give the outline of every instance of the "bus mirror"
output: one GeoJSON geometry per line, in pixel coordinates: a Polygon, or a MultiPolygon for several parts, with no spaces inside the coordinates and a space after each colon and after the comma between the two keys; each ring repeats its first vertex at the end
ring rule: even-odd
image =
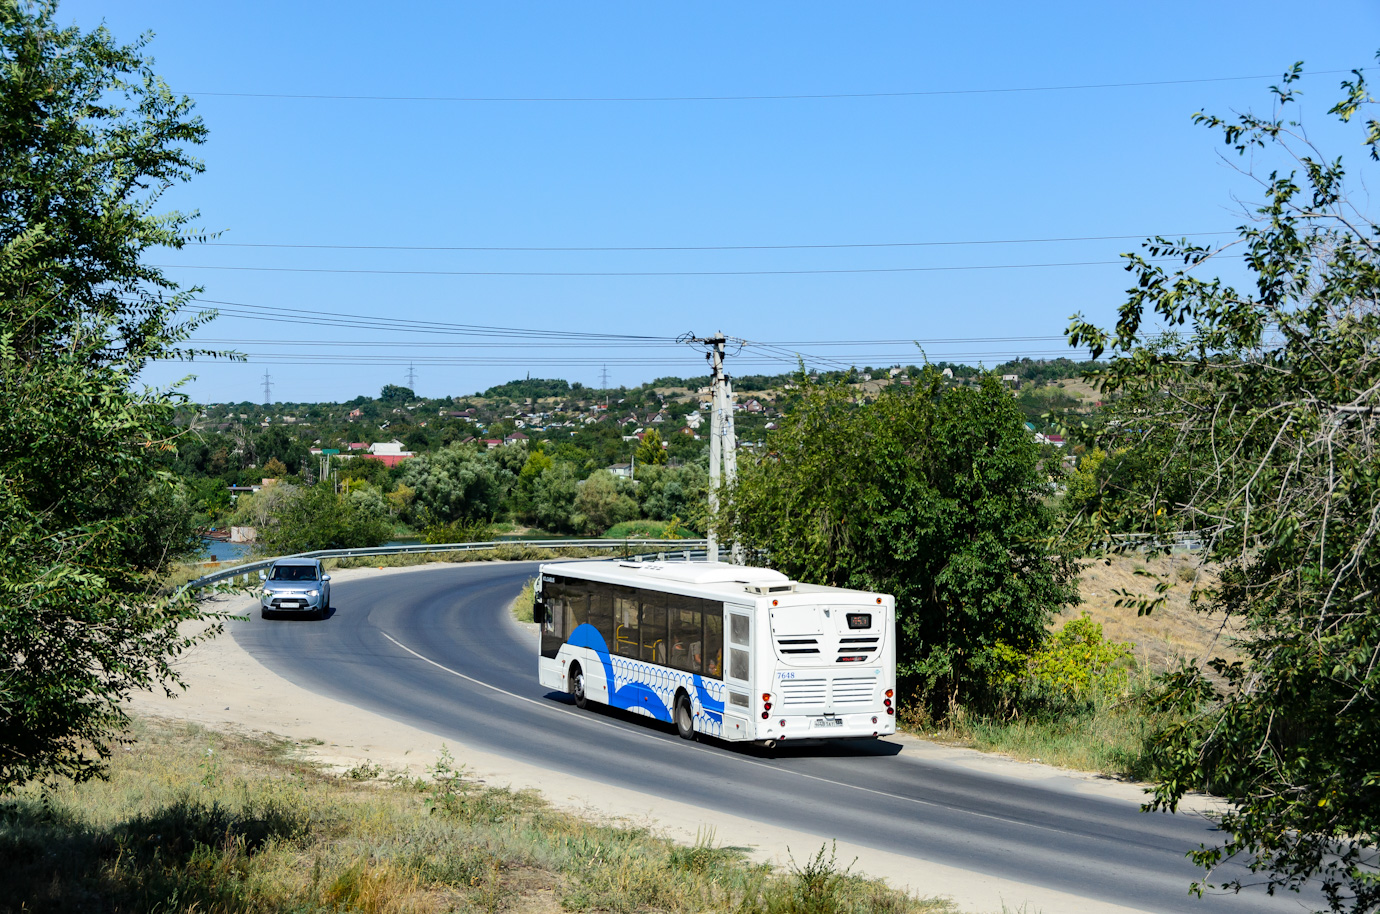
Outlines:
{"type": "Polygon", "coordinates": [[[533,621],[538,625],[544,625],[546,621],[546,608],[543,602],[535,601],[533,607],[533,621]]]}

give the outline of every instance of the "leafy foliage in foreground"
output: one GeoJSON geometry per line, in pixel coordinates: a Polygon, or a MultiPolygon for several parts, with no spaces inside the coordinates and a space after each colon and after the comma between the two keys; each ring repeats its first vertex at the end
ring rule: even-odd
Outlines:
{"type": "Polygon", "coordinates": [[[1038,452],[1008,391],[990,374],[979,386],[944,389],[939,373],[929,369],[915,386],[888,388],[872,403],[859,403],[845,385],[806,385],[801,404],[769,438],[767,455],[741,464],[738,484],[726,499],[721,521],[725,540],[735,541],[797,580],[891,593],[896,596],[899,632],[898,667],[931,706],[942,708],[954,702],[990,703],[999,643],[1029,653],[1046,638],[1046,626],[1059,607],[1077,601],[1073,562],[1052,553],[1047,543],[1054,517],[1045,503],[1049,481],[1038,460],[1038,452]]]}
{"type": "Polygon", "coordinates": [[[0,1],[0,280],[0,794],[32,778],[91,777],[109,753],[108,742],[125,722],[124,697],[132,690],[178,682],[169,661],[196,639],[178,634],[180,622],[205,618],[189,595],[160,596],[159,582],[172,560],[196,547],[182,486],[158,469],[158,454],[173,447],[175,393],[136,389],[139,372],[151,360],[171,357],[204,316],[178,322],[190,296],[140,260],[155,246],[181,247],[190,215],[151,213],[163,189],[202,170],[184,147],[202,142],[205,131],[187,99],[175,97],[153,73],[139,46],[117,46],[103,27],[88,34],[56,27],[52,5],[0,1]]]}
{"type": "MultiPolygon", "coordinates": [[[[1276,89],[1271,118],[1247,113],[1231,121],[1198,114],[1197,121],[1222,132],[1227,143],[1256,164],[1278,155],[1287,169],[1252,175],[1265,197],[1235,241],[1256,288],[1245,292],[1201,275],[1222,252],[1159,238],[1147,243],[1148,255],[1189,264],[1172,274],[1145,257],[1129,258],[1136,284],[1112,333],[1075,318],[1070,341],[1117,354],[1102,378],[1120,416],[1103,433],[1106,450],[1133,449],[1145,464],[1110,501],[1087,499],[1081,531],[1093,540],[1120,526],[1154,533],[1194,530],[1221,576],[1199,595],[1206,606],[1237,617],[1244,632],[1241,662],[1212,661],[1212,671],[1187,666],[1169,678],[1162,705],[1182,715],[1157,741],[1160,772],[1152,808],[1173,809],[1188,790],[1207,787],[1233,804],[1219,819],[1227,840],[1193,854],[1208,875],[1230,858],[1241,858],[1276,891],[1321,882],[1332,910],[1373,911],[1380,903],[1380,713],[1380,426],[1380,227],[1357,208],[1341,160],[1324,157],[1296,123],[1282,117],[1296,102],[1297,65],[1276,89]],[[1142,329],[1153,318],[1189,331],[1157,336],[1142,329]]],[[[1348,121],[1373,101],[1358,71],[1333,113],[1348,121]]],[[[1376,160],[1380,125],[1370,120],[1364,142],[1376,160]]]]}

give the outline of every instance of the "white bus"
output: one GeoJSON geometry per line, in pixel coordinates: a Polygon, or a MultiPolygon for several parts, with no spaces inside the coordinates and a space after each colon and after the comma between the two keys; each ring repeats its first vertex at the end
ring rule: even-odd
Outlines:
{"type": "Polygon", "coordinates": [[[778,571],[720,563],[567,562],[541,565],[533,614],[541,629],[539,676],[542,686],[571,694],[581,709],[591,700],[674,724],[682,738],[691,739],[698,733],[729,740],[773,744],[785,740],[874,737],[895,733],[895,649],[893,597],[886,595],[792,582],[778,571]]]}

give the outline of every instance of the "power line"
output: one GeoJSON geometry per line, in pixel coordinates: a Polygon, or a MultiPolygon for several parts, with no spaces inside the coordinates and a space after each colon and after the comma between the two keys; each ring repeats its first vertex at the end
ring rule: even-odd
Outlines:
{"type": "MultiPolygon", "coordinates": [[[[521,349],[523,361],[551,366],[577,366],[593,364],[663,365],[667,357],[535,356],[527,351],[538,347],[565,348],[659,348],[677,344],[669,337],[619,335],[378,318],[341,312],[268,306],[197,298],[197,304],[227,306],[220,310],[230,316],[267,322],[420,334],[498,337],[514,342],[406,342],[323,340],[196,340],[198,344],[243,342],[265,345],[289,344],[295,347],[365,347],[406,345],[407,355],[351,355],[348,362],[333,354],[289,352],[249,354],[248,362],[299,365],[325,364],[385,364],[480,365],[512,364],[514,356],[419,356],[414,351],[422,347],[457,348],[521,349]]],[[[736,341],[751,351],[738,356],[738,364],[792,365],[801,360],[814,365],[848,368],[856,364],[908,363],[916,358],[915,346],[964,346],[965,352],[934,352],[935,357],[947,360],[1005,358],[1015,356],[1048,357],[1068,356],[1069,349],[1036,349],[966,350],[974,344],[1062,342],[1063,336],[986,336],[919,339],[736,341]],[[856,350],[827,356],[799,349],[815,346],[856,350]],[[877,351],[869,347],[907,347],[901,352],[877,351]]]]}
{"type": "MultiPolygon", "coordinates": [[[[990,270],[1009,270],[1112,265],[1125,265],[1125,260],[1101,261],[1058,262],[1015,264],[959,265],[916,267],[796,269],[781,270],[665,271],[465,271],[360,269],[162,264],[148,264],[158,269],[182,269],[363,275],[394,275],[512,277],[667,277],[777,275],[879,274],[990,270]]],[[[1163,261],[1174,258],[1157,258],[1163,261]]]]}
{"type": "MultiPolygon", "coordinates": [[[[806,93],[784,94],[672,96],[407,96],[226,92],[189,92],[191,96],[262,99],[397,102],[503,103],[642,103],[875,99],[1078,91],[1205,84],[1281,78],[1279,73],[1263,75],[1189,78],[1185,79],[1012,87],[944,89],[843,93],[806,93]]],[[[1350,69],[1308,71],[1307,76],[1352,73],[1350,69]]]]}
{"type": "MultiPolygon", "coordinates": [[[[236,345],[282,345],[289,342],[295,347],[358,347],[376,348],[405,346],[409,349],[436,348],[501,348],[566,348],[587,347],[595,343],[575,341],[568,342],[502,343],[394,341],[253,339],[247,338],[199,338],[193,341],[197,344],[236,345]]],[[[977,337],[868,339],[862,340],[822,340],[744,341],[748,346],[774,346],[778,347],[811,346],[926,345],[937,345],[961,343],[1042,342],[1064,340],[1065,335],[1050,335],[977,337]]],[[[601,348],[681,347],[676,340],[668,338],[637,343],[605,342],[596,343],[601,348]]]]}
{"type": "MultiPolygon", "coordinates": [[[[400,332],[419,332],[532,340],[583,340],[595,342],[658,342],[667,338],[643,335],[598,333],[466,324],[396,318],[384,319],[371,316],[312,309],[302,309],[198,298],[189,301],[215,306],[221,313],[275,322],[302,323],[324,323],[333,326],[396,330],[400,332]],[[301,317],[279,317],[285,314],[301,317]]],[[[177,309],[185,313],[199,313],[199,309],[186,306],[177,309]]]]}
{"type": "MultiPolygon", "coordinates": [[[[796,365],[798,355],[808,364],[834,364],[841,368],[869,365],[919,364],[925,360],[915,351],[857,353],[825,358],[806,353],[759,353],[746,349],[735,358],[735,364],[753,364],[765,366],[796,365]]],[[[414,359],[404,355],[359,356],[334,353],[321,354],[285,352],[248,354],[246,360],[249,364],[406,366],[414,359]]],[[[637,366],[664,366],[680,359],[663,357],[541,357],[522,360],[523,364],[578,367],[637,366]]],[[[933,353],[929,361],[958,361],[979,359],[1046,358],[1070,357],[1071,349],[1064,347],[1056,349],[1003,349],[933,353]]],[[[484,356],[427,357],[416,360],[433,367],[480,365],[514,365],[517,360],[512,357],[484,356]]]]}
{"type": "MultiPolygon", "coordinates": [[[[996,336],[918,339],[753,341],[739,340],[743,345],[757,348],[763,358],[792,363],[803,357],[815,362],[846,365],[850,356],[825,356],[804,352],[798,347],[937,346],[986,343],[1063,341],[1064,337],[1055,335],[1037,336],[996,336]]],[[[224,309],[230,316],[272,322],[429,334],[458,333],[469,335],[476,332],[472,326],[457,331],[454,326],[432,322],[392,321],[336,312],[315,311],[221,302],[235,307],[224,309]],[[280,316],[282,312],[290,312],[299,316],[289,317],[280,316]]],[[[406,342],[409,351],[421,348],[520,348],[525,351],[539,347],[569,347],[590,346],[622,348],[664,347],[677,344],[670,337],[601,337],[574,333],[577,338],[552,342],[530,342],[526,336],[520,336],[521,343],[464,343],[406,342]]],[[[381,341],[311,341],[291,341],[293,345],[319,347],[355,347],[392,346],[400,344],[381,341]]],[[[236,344],[242,342],[275,346],[284,340],[207,340],[198,343],[236,344]]],[[[484,332],[510,335],[518,331],[514,328],[484,328],[484,332]]],[[[891,360],[897,356],[870,355],[857,357],[858,361],[891,360]]],[[[482,357],[467,357],[469,364],[477,364],[482,357]]],[[[914,356],[914,351],[908,349],[901,359],[914,356]]],[[[202,304],[215,304],[215,300],[197,299],[202,304]]],[[[553,364],[555,359],[537,359],[545,364],[553,364]]],[[[550,333],[554,331],[521,331],[521,333],[550,333]]],[[[253,361],[261,360],[266,354],[260,353],[253,361]]],[[[567,358],[562,364],[572,364],[567,358]]]]}
{"type": "Polygon", "coordinates": [[[738,245],[634,246],[431,246],[393,245],[313,244],[230,242],[188,242],[189,246],[315,250],[364,250],[430,252],[526,252],[530,253],[627,252],[694,252],[784,250],[836,250],[1058,243],[1144,239],[1150,237],[1191,237],[1233,235],[1232,231],[1184,233],[1151,233],[1116,235],[974,240],[835,243],[738,245]]]}

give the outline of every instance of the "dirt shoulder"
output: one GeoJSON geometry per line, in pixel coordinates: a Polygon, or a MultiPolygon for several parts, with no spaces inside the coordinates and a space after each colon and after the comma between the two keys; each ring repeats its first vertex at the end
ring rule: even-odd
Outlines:
{"type": "MultiPolygon", "coordinates": [[[[755,859],[786,865],[793,850],[798,859],[832,840],[829,835],[807,834],[523,764],[354,707],[293,684],[257,662],[230,635],[226,633],[187,652],[177,664],[188,688],[171,699],[159,693],[141,693],[133,697],[132,709],[137,715],[192,722],[220,731],[287,738],[308,758],[344,771],[367,762],[420,777],[437,759],[443,743],[472,777],[489,785],[537,789],[553,804],[595,817],[612,818],[651,828],[674,839],[691,842],[700,834],[712,833],[719,844],[749,848],[755,859]]],[[[1019,909],[1070,912],[1123,912],[1131,909],[1102,904],[1055,891],[842,842],[836,847],[839,861],[857,860],[854,870],[883,878],[920,896],[950,896],[965,910],[990,912],[1019,909]]],[[[1051,789],[1071,793],[1087,793],[1141,802],[1141,787],[1074,772],[941,745],[903,736],[904,753],[936,763],[1047,784],[1051,789]]],[[[440,565],[405,568],[337,570],[332,575],[337,582],[390,574],[424,574],[440,565]]],[[[257,606],[250,598],[219,598],[219,608],[246,615],[257,606]]],[[[532,640],[535,657],[535,629],[525,627],[532,640]]]]}

